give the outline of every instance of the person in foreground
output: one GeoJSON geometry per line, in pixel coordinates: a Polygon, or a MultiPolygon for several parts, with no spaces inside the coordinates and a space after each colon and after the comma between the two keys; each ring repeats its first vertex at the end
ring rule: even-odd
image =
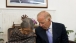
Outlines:
{"type": "Polygon", "coordinates": [[[32,20],[30,18],[27,18],[23,19],[23,20],[21,24],[21,28],[20,29],[16,28],[12,31],[9,42],[7,43],[35,43],[35,39],[36,41],[35,37],[35,33],[33,31],[34,24],[32,20]]]}
{"type": "Polygon", "coordinates": [[[53,22],[52,23],[51,16],[48,12],[44,11],[40,11],[42,12],[38,13],[37,18],[38,23],[39,21],[39,26],[35,29],[36,35],[37,36],[36,39],[36,43],[69,43],[68,38],[68,37],[64,24],[53,22]]]}

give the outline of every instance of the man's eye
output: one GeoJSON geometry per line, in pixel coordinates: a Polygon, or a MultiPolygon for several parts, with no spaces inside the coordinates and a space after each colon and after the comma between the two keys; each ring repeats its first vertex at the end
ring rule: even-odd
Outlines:
{"type": "Polygon", "coordinates": [[[45,24],[43,22],[40,24],[45,24]]]}

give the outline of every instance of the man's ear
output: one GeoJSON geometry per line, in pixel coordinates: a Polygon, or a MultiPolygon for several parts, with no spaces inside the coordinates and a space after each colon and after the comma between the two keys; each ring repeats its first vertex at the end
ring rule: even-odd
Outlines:
{"type": "Polygon", "coordinates": [[[48,21],[51,21],[50,17],[49,19],[48,17],[48,21]]]}

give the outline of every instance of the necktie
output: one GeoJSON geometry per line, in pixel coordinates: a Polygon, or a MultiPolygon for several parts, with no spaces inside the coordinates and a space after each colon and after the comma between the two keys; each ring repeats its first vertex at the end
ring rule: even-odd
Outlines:
{"type": "Polygon", "coordinates": [[[52,32],[51,34],[50,30],[49,28],[46,32],[46,33],[48,37],[49,43],[53,43],[53,42],[52,39],[53,41],[52,36],[52,32]]]}

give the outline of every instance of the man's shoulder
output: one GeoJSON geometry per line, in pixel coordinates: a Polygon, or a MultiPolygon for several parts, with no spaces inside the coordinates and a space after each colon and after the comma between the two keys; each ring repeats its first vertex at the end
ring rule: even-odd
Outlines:
{"type": "Polygon", "coordinates": [[[37,31],[41,31],[42,29],[43,28],[39,26],[34,30],[37,31]]]}
{"type": "Polygon", "coordinates": [[[36,29],[36,30],[41,28],[39,25],[36,29]]]}
{"type": "Polygon", "coordinates": [[[56,22],[52,22],[53,24],[58,25],[65,25],[62,23],[56,22]]]}
{"type": "Polygon", "coordinates": [[[57,28],[57,29],[61,31],[61,29],[62,31],[64,27],[65,29],[65,25],[63,23],[53,22],[53,26],[57,28]]]}

